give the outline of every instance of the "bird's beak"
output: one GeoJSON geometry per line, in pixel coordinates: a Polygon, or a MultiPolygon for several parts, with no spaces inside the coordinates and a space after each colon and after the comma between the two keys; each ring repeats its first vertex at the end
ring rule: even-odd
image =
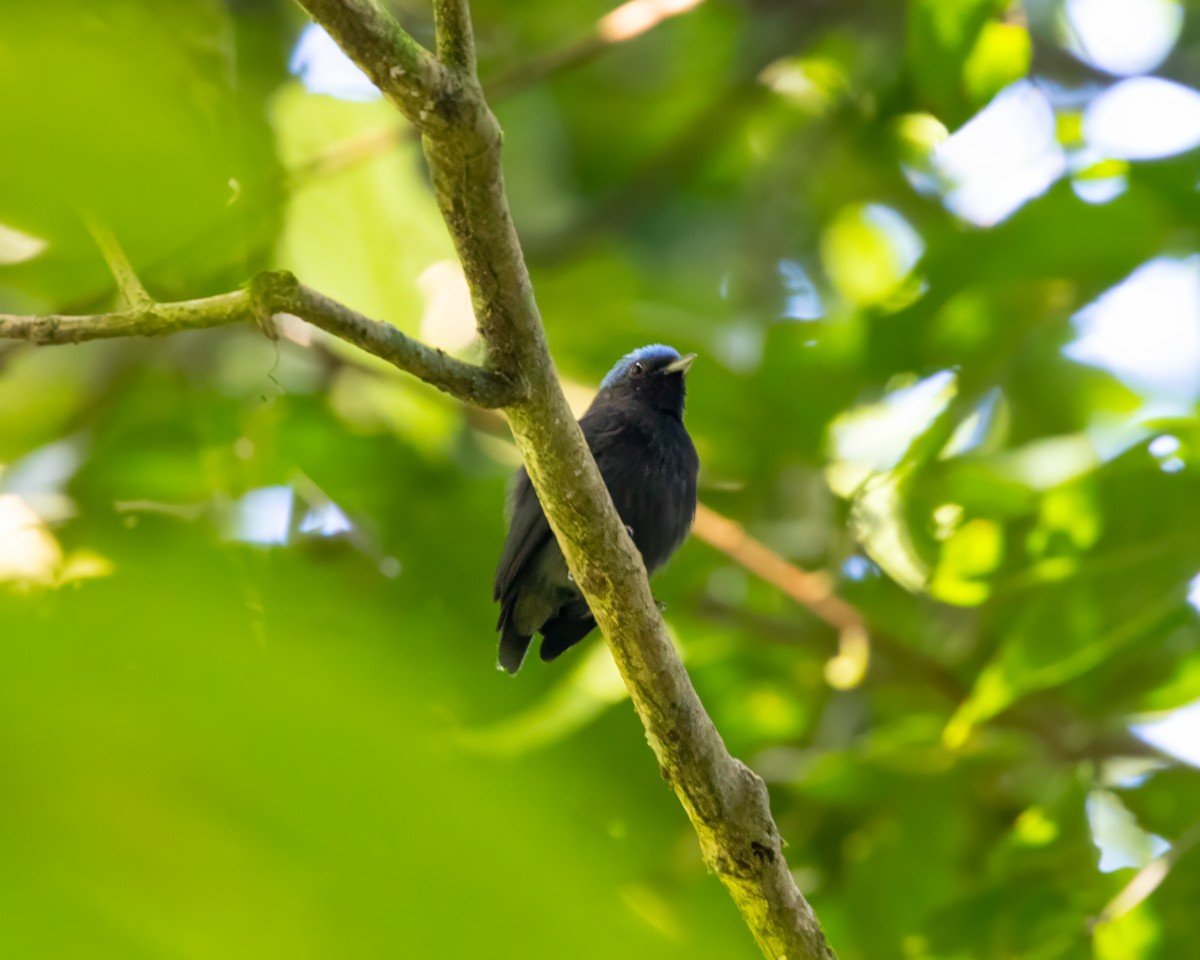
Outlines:
{"type": "Polygon", "coordinates": [[[661,368],[660,373],[665,374],[686,373],[697,357],[697,353],[689,353],[661,368]]]}

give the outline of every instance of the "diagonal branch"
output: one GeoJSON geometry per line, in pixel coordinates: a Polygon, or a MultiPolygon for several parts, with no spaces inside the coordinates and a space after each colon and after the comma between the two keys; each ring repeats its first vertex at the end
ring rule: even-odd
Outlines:
{"type": "MultiPolygon", "coordinates": [[[[696,693],[651,595],[644,564],[619,518],[561,388],[551,360],[522,250],[508,208],[500,157],[501,135],[475,77],[459,75],[458,97],[439,114],[454,121],[436,133],[425,127],[423,142],[437,200],[463,266],[490,367],[528,384],[528,396],[504,409],[528,473],[574,577],[607,640],[663,774],[671,784],[694,825],[706,863],[726,885],[764,954],[774,960],[825,960],[833,956],[817,919],[790,874],[763,780],[730,755],[696,693]]],[[[388,61],[407,55],[407,48],[392,50],[398,24],[372,31],[335,29],[326,24],[349,56],[390,76],[388,61]]],[[[319,20],[324,22],[332,0],[299,0],[319,20]]],[[[337,17],[364,1],[333,3],[337,17]]],[[[370,16],[387,19],[373,4],[370,16]]]]}
{"type": "MultiPolygon", "coordinates": [[[[673,4],[656,3],[652,0],[632,0],[600,18],[589,33],[579,40],[531,57],[485,80],[483,85],[489,101],[493,103],[529,88],[561,72],[585,65],[609,50],[635,39],[665,21],[689,12],[699,4],[683,0],[673,4]],[[647,15],[640,20],[640,30],[615,30],[614,24],[629,19],[629,8],[648,8],[647,15]]],[[[300,183],[310,177],[335,174],[399,146],[414,133],[409,126],[391,125],[355,134],[332,144],[287,174],[288,184],[300,183]]],[[[452,65],[449,52],[439,49],[438,57],[447,65],[452,65]]],[[[435,5],[435,24],[439,15],[435,5]]],[[[705,117],[711,116],[713,111],[706,111],[705,117]]],[[[474,60],[469,69],[475,71],[474,60]]]]}
{"type": "Polygon", "coordinates": [[[760,541],[750,536],[741,525],[700,504],[697,511],[696,528],[711,545],[765,581],[772,584],[799,603],[807,607],[820,619],[839,631],[865,629],[862,618],[857,609],[838,596],[829,577],[824,574],[805,571],[785,559],[760,541]]]}
{"type": "Polygon", "coordinates": [[[23,316],[0,314],[0,339],[24,340],[43,345],[78,343],[91,340],[136,336],[151,337],[246,322],[269,320],[273,314],[285,313],[297,316],[417,377],[456,398],[488,409],[506,405],[520,398],[522,390],[510,380],[497,372],[461,361],[409,337],[392,325],[372,320],[300,283],[289,272],[261,273],[250,281],[247,289],[206,298],[172,303],[147,303],[116,312],[85,316],[23,316]]]}
{"type": "Polygon", "coordinates": [[[103,256],[116,283],[120,299],[124,306],[132,308],[149,306],[152,300],[137,275],[115,235],[99,220],[89,215],[85,218],[87,227],[103,256]]]}
{"type": "Polygon", "coordinates": [[[459,399],[486,408],[502,407],[517,401],[524,394],[519,384],[495,370],[462,361],[406,335],[392,325],[373,320],[302,284],[288,272],[259,273],[250,283],[249,290],[258,314],[287,313],[300,317],[331,334],[351,343],[459,399]]]}
{"type": "Polygon", "coordinates": [[[300,0],[301,4],[357,64],[378,88],[411,123],[428,136],[444,135],[456,127],[456,118],[450,115],[457,101],[457,76],[402,28],[399,23],[374,0],[300,0]]]}
{"type": "Polygon", "coordinates": [[[1101,924],[1113,921],[1132,911],[1155,892],[1181,858],[1187,854],[1200,843],[1200,823],[1195,823],[1181,835],[1168,850],[1141,868],[1109,902],[1102,910],[1096,921],[1101,924]]]}

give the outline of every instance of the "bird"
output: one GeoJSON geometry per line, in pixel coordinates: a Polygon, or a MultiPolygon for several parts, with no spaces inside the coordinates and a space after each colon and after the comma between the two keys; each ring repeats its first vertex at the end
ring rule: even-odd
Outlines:
{"type": "MultiPolygon", "coordinates": [[[[685,402],[685,376],[697,356],[660,344],[650,344],[624,355],[603,379],[598,392],[579,424],[619,515],[651,574],[662,567],[688,536],[696,511],[698,455],[683,422],[685,402]]],[[[498,668],[515,675],[521,667],[534,634],[541,633],[540,658],[549,662],[586,637],[597,624],[582,594],[574,582],[524,467],[516,473],[508,507],[509,527],[494,579],[493,600],[502,604],[496,629],[500,632],[498,668]]]]}

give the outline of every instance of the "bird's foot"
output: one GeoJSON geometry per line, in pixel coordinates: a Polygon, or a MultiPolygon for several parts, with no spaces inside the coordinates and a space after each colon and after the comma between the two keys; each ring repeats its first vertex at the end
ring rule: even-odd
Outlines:
{"type": "Polygon", "coordinates": [[[630,537],[633,538],[634,534],[634,528],[630,525],[626,524],[625,529],[630,537]]]}

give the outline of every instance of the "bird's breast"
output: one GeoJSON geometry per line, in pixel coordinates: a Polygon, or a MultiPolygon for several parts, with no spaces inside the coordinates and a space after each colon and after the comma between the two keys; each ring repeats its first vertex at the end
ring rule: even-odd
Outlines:
{"type": "Polygon", "coordinates": [[[645,426],[631,427],[623,441],[615,445],[614,456],[602,471],[623,522],[632,528],[634,540],[650,572],[662,565],[685,539],[695,514],[698,461],[691,441],[680,422],[672,417],[663,417],[661,423],[645,426]]]}

